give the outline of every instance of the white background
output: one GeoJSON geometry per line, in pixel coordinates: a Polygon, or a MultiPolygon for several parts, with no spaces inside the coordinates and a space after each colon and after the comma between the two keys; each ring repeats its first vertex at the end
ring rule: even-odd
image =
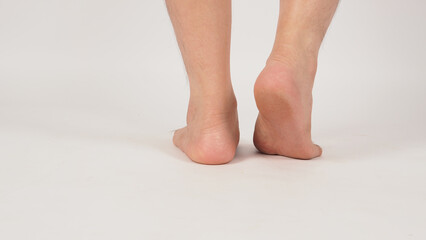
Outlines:
{"type": "Polygon", "coordinates": [[[231,164],[220,166],[206,166],[193,163],[171,144],[172,130],[184,126],[188,96],[188,83],[163,0],[125,0],[121,1],[97,0],[53,1],[0,0],[0,239],[304,239],[426,239],[426,46],[426,2],[419,0],[400,1],[392,0],[362,0],[341,2],[320,53],[320,61],[314,92],[313,138],[325,150],[322,157],[311,162],[258,154],[250,142],[257,112],[252,93],[254,81],[261,70],[272,46],[278,14],[278,1],[257,1],[235,0],[233,4],[232,77],[239,105],[241,141],[236,158],[231,164]]]}

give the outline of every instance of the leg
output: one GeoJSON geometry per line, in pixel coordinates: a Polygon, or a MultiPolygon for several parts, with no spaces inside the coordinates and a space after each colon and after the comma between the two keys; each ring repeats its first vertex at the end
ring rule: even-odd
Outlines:
{"type": "Polygon", "coordinates": [[[206,164],[222,164],[231,161],[234,156],[239,139],[239,134],[236,99],[232,87],[230,76],[230,45],[231,23],[231,0],[166,0],[167,6],[187,72],[190,85],[190,98],[187,116],[187,126],[176,131],[173,138],[174,144],[182,150],[190,158],[196,162],[206,164]]]}
{"type": "Polygon", "coordinates": [[[299,159],[309,159],[320,156],[322,152],[321,148],[312,142],[311,137],[312,90],[316,71],[318,52],[323,38],[338,4],[338,0],[280,0],[280,15],[276,37],[273,49],[264,69],[256,80],[254,92],[259,114],[256,123],[253,141],[259,151],[269,154],[276,154],[299,159]]]}

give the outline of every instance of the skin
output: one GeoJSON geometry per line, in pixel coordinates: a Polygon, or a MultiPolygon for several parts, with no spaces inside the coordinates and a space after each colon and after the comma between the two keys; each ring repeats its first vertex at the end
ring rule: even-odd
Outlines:
{"type": "MultiPolygon", "coordinates": [[[[233,159],[239,140],[239,134],[236,99],[232,87],[230,73],[231,0],[166,0],[167,7],[186,68],[190,85],[190,97],[187,116],[187,126],[174,132],[173,142],[179,148],[193,161],[204,164],[225,164],[233,159]]],[[[311,141],[311,131],[312,91],[317,65],[318,51],[338,4],[338,0],[280,0],[280,14],[274,46],[264,68],[255,82],[254,93],[259,114],[256,122],[253,143],[259,151],[268,154],[274,154],[301,159],[310,159],[320,156],[322,149],[311,141]]]]}

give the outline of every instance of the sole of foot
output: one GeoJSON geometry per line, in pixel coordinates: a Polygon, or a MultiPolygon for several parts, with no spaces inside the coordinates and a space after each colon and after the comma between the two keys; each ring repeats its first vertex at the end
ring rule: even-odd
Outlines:
{"type": "Polygon", "coordinates": [[[173,143],[180,149],[193,161],[200,164],[215,165],[225,164],[229,162],[234,158],[239,140],[239,132],[237,111],[235,105],[231,110],[223,111],[219,113],[212,114],[213,111],[208,111],[204,108],[196,113],[192,112],[189,112],[188,123],[186,127],[176,130],[173,137],[173,143]]]}
{"type": "Polygon", "coordinates": [[[312,99],[312,87],[315,76],[316,66],[305,67],[304,65],[293,62],[269,60],[264,69],[259,76],[255,83],[254,92],[256,103],[259,110],[259,114],[256,122],[253,140],[255,147],[261,152],[267,154],[280,155],[292,158],[301,159],[310,159],[318,157],[322,154],[322,149],[311,141],[311,121],[312,99]]]}

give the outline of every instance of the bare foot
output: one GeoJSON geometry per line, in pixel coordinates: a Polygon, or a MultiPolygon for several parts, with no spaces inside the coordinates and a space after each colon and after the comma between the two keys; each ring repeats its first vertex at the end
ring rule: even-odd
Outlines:
{"type": "Polygon", "coordinates": [[[212,99],[196,100],[190,100],[187,119],[187,126],[175,131],[173,139],[173,143],[185,153],[189,158],[195,162],[203,164],[224,164],[230,162],[234,157],[239,140],[239,133],[237,111],[236,101],[233,93],[231,97],[223,98],[216,96],[212,99]],[[219,99],[226,99],[224,102],[219,99]]]}
{"type": "Polygon", "coordinates": [[[312,99],[312,90],[316,69],[316,58],[304,57],[303,54],[290,54],[285,57],[275,58],[271,57],[255,83],[254,92],[257,106],[259,110],[259,114],[256,123],[253,141],[256,147],[260,152],[268,154],[275,154],[300,159],[311,159],[320,156],[322,152],[321,148],[313,143],[311,139],[311,121],[312,99]]]}

